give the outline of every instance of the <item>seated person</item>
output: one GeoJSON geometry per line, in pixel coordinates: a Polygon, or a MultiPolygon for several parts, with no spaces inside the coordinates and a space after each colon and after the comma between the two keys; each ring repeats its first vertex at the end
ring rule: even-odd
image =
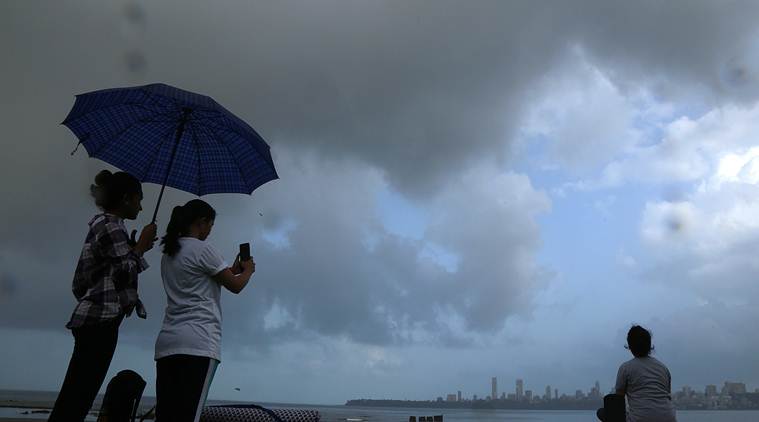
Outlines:
{"type": "MultiPolygon", "coordinates": [[[[650,332],[641,326],[635,325],[628,331],[626,348],[630,350],[634,357],[621,365],[618,371],[615,390],[617,395],[626,397],[627,401],[626,422],[676,422],[675,410],[671,400],[671,374],[664,364],[650,355],[653,350],[650,332]]],[[[615,415],[610,414],[609,409],[603,408],[597,412],[598,418],[605,422],[615,421],[615,415]]]]}

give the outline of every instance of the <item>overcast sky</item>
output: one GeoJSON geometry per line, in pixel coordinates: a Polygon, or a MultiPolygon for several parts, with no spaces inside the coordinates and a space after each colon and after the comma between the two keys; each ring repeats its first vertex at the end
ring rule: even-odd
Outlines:
{"type": "MultiPolygon", "coordinates": [[[[238,243],[250,240],[258,268],[252,282],[240,296],[224,294],[223,358],[209,395],[216,399],[340,404],[351,398],[431,399],[461,390],[465,396],[490,394],[490,377],[498,376],[500,391],[512,392],[515,378],[523,378],[527,389],[588,390],[597,379],[608,392],[619,364],[630,357],[622,347],[630,324],[639,323],[652,329],[657,357],[670,366],[674,388],[740,381],[759,389],[758,278],[759,216],[759,3],[754,1],[472,1],[152,2],[148,1],[68,2],[0,1],[0,121],[2,125],[0,241],[0,388],[58,390],[74,344],[65,326],[75,302],[70,290],[72,276],[94,207],[87,190],[98,170],[110,167],[80,151],[70,157],[76,138],[61,124],[77,94],[103,88],[161,82],[209,95],[253,126],[269,142],[280,177],[249,195],[204,196],[219,211],[211,240],[231,261],[238,243]]],[[[157,249],[146,255],[153,267],[140,276],[140,294],[150,313],[147,320],[126,319],[109,375],[130,367],[148,380],[148,394],[154,393],[153,347],[165,307],[157,249]]],[[[171,204],[183,203],[192,196],[171,190],[159,215],[159,230],[164,230],[171,204]]],[[[158,187],[146,184],[144,207],[152,211],[158,187]]],[[[130,228],[147,224],[151,212],[145,212],[130,228]]]]}

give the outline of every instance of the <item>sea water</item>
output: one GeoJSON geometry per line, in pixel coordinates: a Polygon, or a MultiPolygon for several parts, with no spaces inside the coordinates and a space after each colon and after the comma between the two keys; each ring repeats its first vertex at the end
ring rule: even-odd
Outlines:
{"type": "MultiPolygon", "coordinates": [[[[291,407],[314,409],[319,411],[324,422],[408,422],[410,416],[426,416],[443,415],[443,422],[513,422],[517,421],[534,422],[591,422],[596,421],[595,411],[556,410],[552,411],[532,410],[470,409],[401,408],[381,407],[352,407],[336,405],[276,404],[258,403],[268,408],[291,407]]],[[[759,411],[677,411],[677,422],[759,422],[759,411]]],[[[7,390],[0,392],[0,398],[8,405],[8,401],[54,402],[57,393],[45,392],[12,392],[7,390]]],[[[31,413],[31,411],[44,409],[25,409],[13,407],[0,408],[0,418],[23,418],[47,420],[47,413],[31,413]]],[[[149,409],[154,403],[154,397],[144,397],[140,405],[143,410],[149,409]]],[[[227,402],[210,400],[208,404],[223,404],[227,402]]],[[[88,417],[87,421],[95,421],[96,417],[88,417]]]]}

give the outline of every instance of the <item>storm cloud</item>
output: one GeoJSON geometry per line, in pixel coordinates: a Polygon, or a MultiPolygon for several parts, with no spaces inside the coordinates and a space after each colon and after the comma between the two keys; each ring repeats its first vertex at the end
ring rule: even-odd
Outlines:
{"type": "MultiPolygon", "coordinates": [[[[603,285],[599,259],[590,255],[578,263],[551,254],[552,226],[568,232],[585,217],[566,212],[564,202],[586,197],[613,222],[631,185],[665,190],[674,182],[683,193],[676,199],[646,198],[635,216],[619,224],[640,228],[639,245],[626,245],[624,278],[634,290],[698,287],[686,306],[715,295],[714,280],[729,277],[734,283],[694,312],[713,316],[719,328],[755,316],[750,307],[759,294],[749,281],[753,270],[749,253],[759,236],[747,209],[715,209],[711,204],[750,197],[758,181],[747,176],[723,189],[699,190],[699,184],[713,182],[721,154],[743,154],[756,143],[755,104],[759,95],[759,3],[748,1],[635,2],[362,1],[186,3],[188,2],[3,2],[0,6],[0,44],[4,57],[1,75],[3,221],[0,231],[0,327],[20,339],[61,332],[74,304],[69,285],[90,217],[95,211],[86,190],[102,164],[74,150],[75,137],[59,124],[78,93],[109,87],[162,82],[209,95],[252,125],[269,141],[280,177],[249,196],[205,196],[220,212],[211,240],[231,259],[237,243],[251,240],[258,270],[249,292],[224,298],[225,349],[234,360],[265,359],[275,368],[284,367],[310,343],[319,344],[321,363],[299,362],[298,367],[320,375],[335,369],[328,356],[342,356],[353,371],[399,377],[421,363],[402,352],[441,346],[440,356],[428,360],[440,364],[460,352],[480,356],[488,346],[515,358],[563,346],[560,341],[603,346],[620,340],[620,321],[650,323],[668,337],[686,344],[700,334],[698,328],[678,330],[687,320],[681,308],[662,313],[643,293],[628,296],[630,314],[605,323],[592,319],[581,305],[591,292],[615,297],[614,286],[603,285]],[[728,226],[708,227],[732,215],[749,234],[734,241],[728,226]],[[393,221],[416,218],[392,207],[398,203],[420,216],[413,229],[393,227],[393,221]],[[715,239],[729,243],[717,252],[697,249],[700,241],[711,245],[715,239]],[[592,325],[585,335],[569,336],[573,328],[592,325]],[[738,293],[746,302],[723,309],[738,293]]],[[[148,321],[127,321],[122,340],[148,360],[164,303],[157,250],[147,256],[153,267],[141,278],[140,292],[150,312],[148,321]]],[[[580,358],[574,367],[556,357],[549,368],[567,378],[612,372],[616,354],[611,359],[580,358]]],[[[714,354],[734,356],[759,376],[748,352],[759,345],[735,343],[734,352],[715,349],[714,354]]],[[[547,355],[520,364],[541,380],[551,376],[541,363],[553,358],[547,355]]],[[[159,215],[159,227],[167,223],[169,206],[192,198],[171,190],[159,215]]],[[[700,382],[699,364],[677,366],[688,382],[700,382]]],[[[158,189],[147,185],[144,206],[148,215],[158,189]]],[[[300,395],[304,400],[335,399],[312,392],[300,395]]],[[[50,376],[34,388],[56,388],[50,376]]],[[[605,239],[601,249],[618,248],[616,241],[605,239]]],[[[470,370],[487,378],[489,369],[477,367],[470,370]]]]}

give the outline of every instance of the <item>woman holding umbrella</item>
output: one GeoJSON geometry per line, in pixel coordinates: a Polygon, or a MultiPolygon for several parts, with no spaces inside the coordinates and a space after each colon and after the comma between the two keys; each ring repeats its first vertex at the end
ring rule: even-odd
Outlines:
{"type": "Polygon", "coordinates": [[[123,318],[136,311],[139,317],[145,318],[145,312],[137,293],[137,275],[148,267],[142,255],[152,248],[156,234],[156,225],[152,223],[144,227],[138,240],[134,240],[135,232],[129,237],[123,223],[124,219],[134,220],[142,209],[141,202],[143,196],[140,182],[128,173],[103,170],[96,177],[90,191],[96,204],[103,212],[94,216],[89,224],[89,229],[74,276],[72,290],[78,302],[67,325],[72,331],[75,341],[74,349],[63,384],[48,421],[76,422],[84,420],[104,380],[116,347],[119,326],[123,318]]]}

